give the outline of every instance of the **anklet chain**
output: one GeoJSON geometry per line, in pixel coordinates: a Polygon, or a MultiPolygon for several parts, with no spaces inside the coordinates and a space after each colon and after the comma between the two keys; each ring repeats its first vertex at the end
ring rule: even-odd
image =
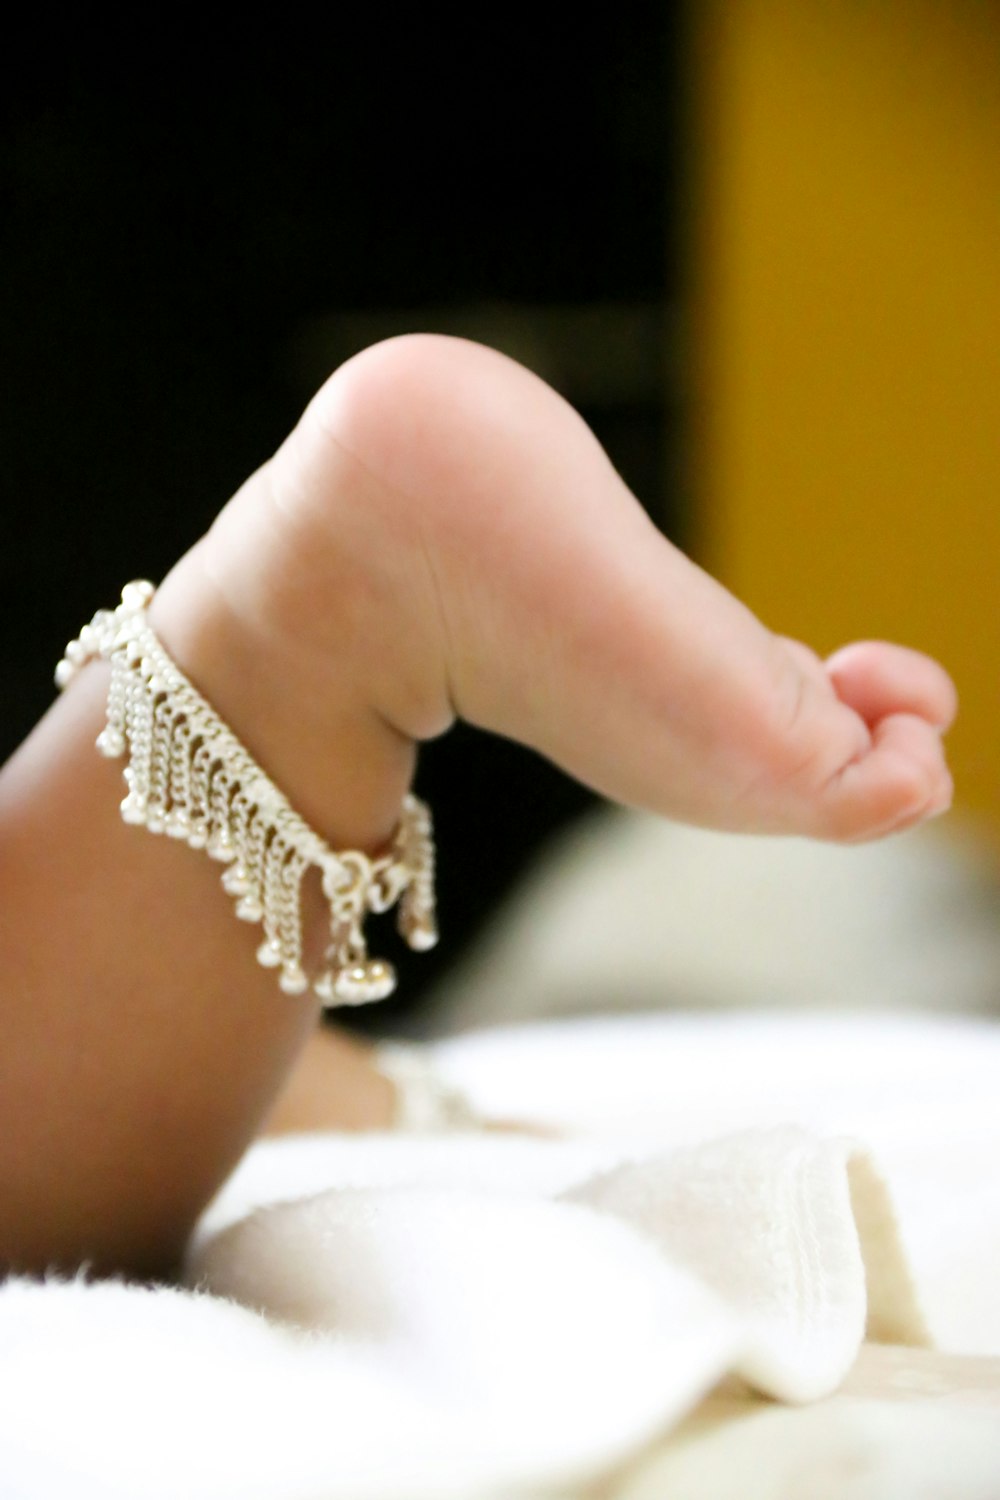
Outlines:
{"type": "Polygon", "coordinates": [[[388,851],[374,858],[357,851],[336,852],[304,821],[169,656],[146,619],[154,588],[147,581],[128,584],[115,611],[101,610],[69,645],[56,670],[56,686],[63,689],[86,663],[100,656],[112,665],[105,726],[96,747],[110,759],[129,755],[124,777],[129,791],[121,805],[123,820],[184,841],[226,865],[220,880],[241,920],[262,923],[264,936],[256,957],[264,967],[279,969],[278,982],[287,994],[302,994],[311,984],[303,968],[301,885],[307,868],[318,868],[330,915],[330,942],[313,988],[326,1006],[354,1005],[385,998],[396,986],[392,965],[368,957],[362,925],[367,912],[385,912],[398,901],[397,926],[411,949],[426,950],[438,940],[434,915],[434,852],[429,808],[412,794],[404,798],[400,820],[388,851]]]}

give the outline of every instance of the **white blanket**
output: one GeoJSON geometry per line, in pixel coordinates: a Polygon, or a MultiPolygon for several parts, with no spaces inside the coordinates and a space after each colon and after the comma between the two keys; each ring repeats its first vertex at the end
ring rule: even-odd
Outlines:
{"type": "MultiPolygon", "coordinates": [[[[313,1136],[257,1145],[206,1216],[191,1256],[192,1291],[20,1280],[0,1290],[0,1496],[16,1500],[69,1496],[298,1500],[481,1500],[494,1496],[723,1496],[719,1469],[700,1486],[687,1447],[663,1439],[727,1372],[782,1401],[809,1402],[833,1392],[852,1366],[864,1333],[893,1341],[1000,1354],[1000,1104],[1000,1030],[990,1024],[769,1018],[591,1020],[488,1033],[438,1045],[439,1066],[484,1108],[571,1130],[570,1140],[482,1135],[442,1138],[313,1136]]],[[[846,1439],[879,1460],[847,1466],[839,1488],[790,1487],[765,1465],[740,1473],[751,1427],[732,1426],[734,1496],[996,1496],[1000,1491],[1000,1423],[979,1413],[904,1422],[868,1410],[846,1439]]]]}

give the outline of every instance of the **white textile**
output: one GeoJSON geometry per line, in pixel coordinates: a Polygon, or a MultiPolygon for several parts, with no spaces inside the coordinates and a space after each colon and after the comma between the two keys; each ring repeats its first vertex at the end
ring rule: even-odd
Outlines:
{"type": "MultiPolygon", "coordinates": [[[[0,1290],[0,1494],[6,1499],[163,1500],[482,1500],[506,1497],[678,1495],[723,1500],[719,1470],[699,1489],[690,1447],[662,1449],[670,1489],[638,1462],[728,1372],[782,1401],[809,1402],[834,1390],[853,1364],[864,1332],[902,1344],[932,1335],[951,1347],[1000,1352],[1000,1197],[991,1171],[1000,1143],[1000,1030],[990,1024],[769,1018],[594,1020],[485,1033],[438,1046],[440,1068],[485,1108],[572,1129],[570,1140],[482,1134],[447,1138],[308,1136],[257,1145],[206,1216],[191,1257],[192,1290],[16,1281],[0,1290]],[[873,1147],[894,1206],[858,1137],[873,1147]]],[[[878,1500],[938,1493],[960,1500],[1000,1493],[1000,1427],[963,1415],[956,1429],[863,1411],[859,1432],[883,1463],[878,1500]],[[948,1441],[958,1430],[972,1478],[949,1489],[919,1488],[949,1461],[948,1441]],[[876,1439],[882,1425],[908,1469],[897,1490],[876,1439]],[[921,1466],[913,1459],[924,1432],[938,1445],[921,1466]]],[[[863,1463],[838,1489],[782,1488],[760,1468],[733,1495],[868,1497],[863,1463]]],[[[751,1452],[757,1425],[732,1438],[751,1452]]]]}

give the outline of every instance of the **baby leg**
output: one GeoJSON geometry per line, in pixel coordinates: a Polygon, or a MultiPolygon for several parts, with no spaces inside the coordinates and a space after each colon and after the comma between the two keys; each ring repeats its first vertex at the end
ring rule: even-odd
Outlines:
{"type": "MultiPolygon", "coordinates": [[[[152,619],[169,651],[302,814],[335,847],[378,848],[392,828],[412,772],[416,742],[442,733],[457,714],[534,746],[613,798],[707,824],[853,839],[872,836],[941,810],[951,793],[939,737],[955,707],[948,677],[928,659],[879,644],[853,648],[824,667],[801,647],[777,639],[656,532],[577,416],[541,382],[500,356],[460,341],[415,336],[368,350],[331,379],[274,460],[257,473],[162,585],[152,619]]],[[[0,775],[0,884],[5,1031],[0,1066],[0,1260],[24,1268],[82,1261],[148,1273],[174,1264],[195,1216],[252,1136],[316,1019],[313,1000],[281,994],[254,961],[255,935],[234,922],[209,860],[118,820],[119,768],[95,755],[107,670],[97,662],[83,671],[0,775]]]]}

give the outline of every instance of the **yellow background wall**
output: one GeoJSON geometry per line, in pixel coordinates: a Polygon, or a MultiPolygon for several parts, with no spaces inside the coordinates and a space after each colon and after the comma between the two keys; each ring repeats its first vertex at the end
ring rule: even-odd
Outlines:
{"type": "Polygon", "coordinates": [[[988,0],[721,0],[698,7],[694,79],[697,198],[692,247],[697,424],[695,477],[703,560],[776,629],[799,636],[824,652],[850,639],[872,635],[899,639],[940,655],[958,680],[963,710],[951,741],[961,806],[987,815],[1000,836],[1000,7],[988,0]]]}

